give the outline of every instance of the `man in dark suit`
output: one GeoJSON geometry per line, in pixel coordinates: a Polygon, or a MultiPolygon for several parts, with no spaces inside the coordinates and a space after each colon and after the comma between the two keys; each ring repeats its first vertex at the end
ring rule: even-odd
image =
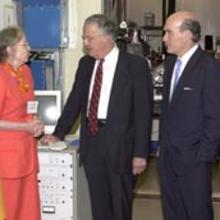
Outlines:
{"type": "Polygon", "coordinates": [[[152,82],[149,68],[147,62],[140,57],[120,52],[114,41],[116,28],[114,24],[103,15],[91,15],[84,23],[82,40],[85,50],[88,54],[80,60],[73,87],[53,135],[45,138],[46,141],[54,141],[61,139],[69,132],[79,116],[81,114],[80,147],[80,160],[84,167],[88,182],[90,194],[93,217],[94,220],[131,220],[132,193],[135,181],[135,176],[143,171],[147,165],[147,161],[149,141],[151,131],[152,103],[152,82]],[[93,87],[96,87],[96,94],[101,86],[100,95],[93,95],[94,91],[93,87]],[[97,73],[102,71],[102,77],[96,78],[97,73]],[[94,103],[99,99],[97,107],[94,103]],[[96,110],[98,107],[97,114],[93,114],[96,110]],[[92,100],[95,96],[96,100],[92,100]]]}
{"type": "Polygon", "coordinates": [[[165,62],[164,85],[164,91],[161,115],[160,132],[160,144],[159,163],[163,206],[164,216],[164,220],[209,220],[213,219],[211,176],[212,163],[215,158],[220,140],[220,65],[214,58],[206,54],[200,47],[198,43],[200,36],[200,24],[194,15],[189,12],[178,12],[173,14],[167,19],[164,29],[165,33],[163,39],[168,53],[173,54],[167,57],[165,62]]]}

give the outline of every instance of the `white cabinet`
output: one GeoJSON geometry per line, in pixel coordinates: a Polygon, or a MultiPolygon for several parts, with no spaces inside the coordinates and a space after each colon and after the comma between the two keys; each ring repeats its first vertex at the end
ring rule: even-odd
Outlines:
{"type": "Polygon", "coordinates": [[[41,204],[42,220],[92,220],[88,191],[87,180],[86,182],[84,171],[82,167],[79,167],[77,148],[71,146],[66,149],[62,151],[56,151],[48,149],[39,149],[39,161],[40,165],[39,182],[41,204]]]}

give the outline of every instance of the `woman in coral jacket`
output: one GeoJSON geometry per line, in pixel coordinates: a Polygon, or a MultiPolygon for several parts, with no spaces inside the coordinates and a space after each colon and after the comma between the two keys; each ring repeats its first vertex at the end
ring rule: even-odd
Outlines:
{"type": "Polygon", "coordinates": [[[33,83],[31,73],[29,67],[25,64],[28,60],[29,54],[29,47],[24,32],[18,27],[10,27],[3,29],[0,33],[0,177],[2,185],[3,200],[5,209],[6,220],[40,220],[40,205],[38,187],[37,181],[38,163],[36,143],[36,138],[43,133],[43,123],[36,116],[37,108],[37,104],[34,100],[33,83]]]}

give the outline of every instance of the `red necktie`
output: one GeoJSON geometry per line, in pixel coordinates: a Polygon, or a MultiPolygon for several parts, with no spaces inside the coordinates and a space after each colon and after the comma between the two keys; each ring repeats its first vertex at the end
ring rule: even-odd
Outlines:
{"type": "Polygon", "coordinates": [[[101,89],[102,80],[103,70],[102,65],[104,61],[104,59],[101,59],[99,63],[97,68],[94,82],[91,99],[90,102],[89,110],[88,115],[88,127],[91,133],[94,135],[97,133],[98,129],[98,123],[97,114],[99,101],[101,89]]]}

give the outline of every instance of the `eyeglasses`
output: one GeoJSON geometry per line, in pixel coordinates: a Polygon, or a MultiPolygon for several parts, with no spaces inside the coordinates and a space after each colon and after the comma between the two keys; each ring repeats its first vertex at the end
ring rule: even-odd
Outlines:
{"type": "Polygon", "coordinates": [[[15,44],[14,47],[21,47],[19,46],[23,47],[30,48],[29,44],[27,43],[29,42],[23,42],[25,43],[15,44]]]}
{"type": "Polygon", "coordinates": [[[104,34],[98,34],[94,36],[82,36],[82,40],[85,41],[86,40],[90,42],[97,38],[98,37],[102,36],[104,34]]]}
{"type": "Polygon", "coordinates": [[[18,44],[14,46],[17,46],[30,47],[28,43],[24,43],[22,44],[18,44]]]}

